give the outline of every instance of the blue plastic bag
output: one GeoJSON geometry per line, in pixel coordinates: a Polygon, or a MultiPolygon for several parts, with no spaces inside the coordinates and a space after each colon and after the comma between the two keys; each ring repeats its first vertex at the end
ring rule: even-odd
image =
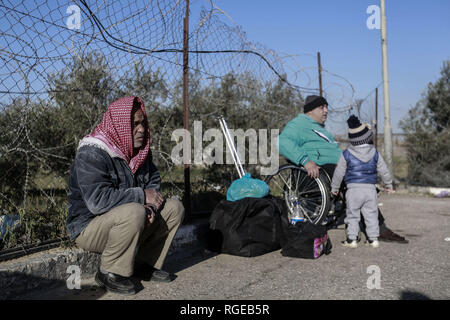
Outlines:
{"type": "Polygon", "coordinates": [[[260,198],[264,197],[268,195],[270,191],[269,187],[264,181],[257,179],[251,178],[251,174],[247,173],[241,178],[236,180],[232,183],[227,191],[227,201],[236,201],[245,198],[245,197],[260,198]]]}
{"type": "Polygon", "coordinates": [[[20,219],[19,215],[15,214],[16,215],[1,215],[0,218],[0,241],[6,233],[7,230],[13,231],[20,223],[20,219]]]}

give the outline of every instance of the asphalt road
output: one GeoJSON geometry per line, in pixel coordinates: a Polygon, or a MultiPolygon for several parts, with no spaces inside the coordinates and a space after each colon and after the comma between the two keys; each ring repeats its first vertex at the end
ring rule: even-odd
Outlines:
{"type": "Polygon", "coordinates": [[[413,195],[395,195],[381,195],[382,211],[390,228],[409,239],[409,244],[401,244],[381,242],[380,248],[375,249],[360,243],[357,249],[345,248],[339,243],[345,239],[343,226],[329,232],[333,245],[332,253],[315,260],[309,260],[285,257],[281,255],[280,250],[257,257],[247,258],[222,254],[216,255],[197,248],[172,256],[166,260],[165,269],[176,273],[178,279],[168,284],[139,281],[140,290],[135,296],[125,296],[109,293],[97,286],[92,278],[82,279],[81,288],[70,290],[64,287],[29,294],[23,299],[80,299],[157,300],[161,299],[176,300],[208,300],[212,299],[229,300],[265,299],[270,300],[299,300],[331,299],[338,300],[357,299],[370,300],[387,299],[391,300],[406,299],[450,299],[450,199],[442,199],[413,195]]]}

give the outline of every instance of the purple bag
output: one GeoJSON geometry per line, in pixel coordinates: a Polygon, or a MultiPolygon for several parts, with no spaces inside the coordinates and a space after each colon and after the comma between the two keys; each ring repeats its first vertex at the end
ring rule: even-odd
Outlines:
{"type": "Polygon", "coordinates": [[[328,234],[326,234],[322,237],[316,238],[314,240],[314,259],[315,259],[321,256],[324,251],[325,248],[326,250],[328,243],[332,244],[331,243],[331,241],[329,243],[329,241],[328,234]]]}

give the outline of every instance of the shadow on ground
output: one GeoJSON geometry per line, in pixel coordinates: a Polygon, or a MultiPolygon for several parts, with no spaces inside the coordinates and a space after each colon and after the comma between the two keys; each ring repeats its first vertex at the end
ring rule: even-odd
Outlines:
{"type": "MultiPolygon", "coordinates": [[[[80,289],[75,288],[69,289],[66,281],[62,280],[48,279],[17,273],[0,273],[0,279],[2,279],[2,288],[0,291],[0,300],[96,300],[108,293],[105,289],[97,285],[93,279],[94,275],[88,274],[80,275],[82,276],[80,289]]],[[[172,254],[167,257],[163,269],[175,274],[183,270],[191,267],[216,255],[216,254],[205,250],[203,246],[197,246],[190,248],[180,248],[172,254]]],[[[132,280],[138,293],[144,289],[142,282],[150,280],[150,275],[141,275],[139,277],[133,276],[132,280]]]]}
{"type": "Polygon", "coordinates": [[[185,269],[187,269],[193,266],[211,258],[218,254],[207,250],[206,251],[206,246],[202,245],[194,248],[189,248],[182,250],[171,256],[167,257],[163,269],[169,272],[177,273],[185,269]]]}
{"type": "Polygon", "coordinates": [[[400,299],[403,300],[433,300],[429,297],[419,292],[411,291],[402,291],[401,294],[400,299]]]}
{"type": "Polygon", "coordinates": [[[95,285],[82,285],[80,289],[69,289],[66,281],[57,279],[48,279],[24,274],[17,272],[12,273],[0,273],[0,279],[2,279],[2,289],[0,295],[0,300],[30,300],[67,299],[77,299],[78,296],[85,300],[94,300],[99,298],[105,294],[105,290],[95,285]]]}

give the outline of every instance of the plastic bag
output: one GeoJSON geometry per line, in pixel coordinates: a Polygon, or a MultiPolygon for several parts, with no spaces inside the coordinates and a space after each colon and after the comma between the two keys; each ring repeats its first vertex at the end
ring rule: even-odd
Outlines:
{"type": "Polygon", "coordinates": [[[251,178],[251,175],[247,172],[243,177],[234,181],[229,188],[227,192],[227,201],[236,201],[247,197],[256,198],[262,198],[268,195],[270,191],[269,187],[264,181],[257,179],[251,178]]]}
{"type": "Polygon", "coordinates": [[[0,241],[6,233],[8,229],[12,232],[20,223],[20,219],[19,215],[15,214],[16,215],[4,215],[0,216],[0,241]]]}

